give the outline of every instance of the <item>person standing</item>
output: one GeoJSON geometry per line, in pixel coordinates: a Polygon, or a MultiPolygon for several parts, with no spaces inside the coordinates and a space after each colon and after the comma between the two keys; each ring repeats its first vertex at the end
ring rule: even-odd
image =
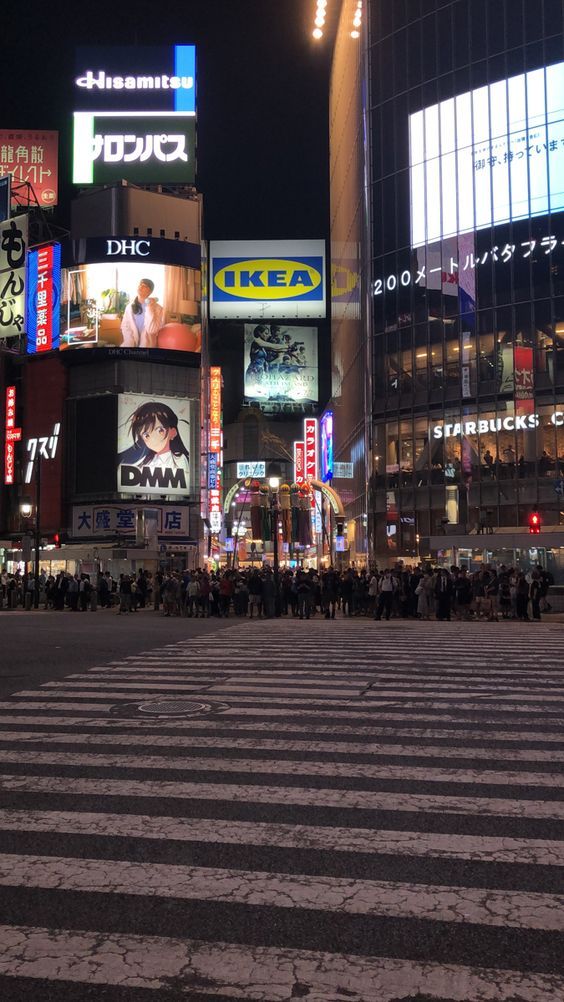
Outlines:
{"type": "Polygon", "coordinates": [[[248,586],[249,590],[249,618],[252,619],[255,608],[257,611],[257,618],[260,618],[262,614],[262,602],[263,586],[261,578],[257,570],[254,570],[251,575],[248,586]]]}
{"type": "Polygon", "coordinates": [[[164,324],[164,314],[163,307],[158,304],[157,298],[151,295],[154,290],[154,283],[151,279],[143,278],[139,284],[135,298],[126,306],[121,324],[122,342],[122,347],[158,348],[158,334],[164,324]]]}
{"type": "Polygon", "coordinates": [[[530,594],[532,614],[533,621],[541,621],[541,614],[540,603],[543,596],[543,584],[541,576],[537,569],[532,573],[532,579],[530,587],[530,594]]]}
{"type": "Polygon", "coordinates": [[[118,615],[125,614],[131,612],[131,582],[128,574],[120,574],[118,595],[119,593],[119,606],[118,615]]]}
{"type": "Polygon", "coordinates": [[[452,583],[447,568],[442,568],[437,578],[435,585],[435,595],[437,606],[437,620],[444,621],[442,620],[451,621],[451,613],[452,583]]]}
{"type": "Polygon", "coordinates": [[[392,609],[394,593],[394,581],[390,569],[386,568],[379,582],[378,599],[378,603],[376,612],[374,616],[375,620],[380,620],[384,613],[386,620],[390,619],[392,609]]]}

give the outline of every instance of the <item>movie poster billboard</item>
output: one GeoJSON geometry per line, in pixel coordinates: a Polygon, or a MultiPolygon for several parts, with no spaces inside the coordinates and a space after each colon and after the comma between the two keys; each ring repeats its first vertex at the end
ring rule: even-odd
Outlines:
{"type": "Polygon", "coordinates": [[[317,328],[266,324],[246,324],[244,338],[244,363],[245,369],[244,392],[246,401],[256,404],[264,411],[276,413],[281,405],[291,404],[293,412],[309,413],[315,409],[318,401],[318,363],[317,328]]]}
{"type": "Polygon", "coordinates": [[[131,261],[107,260],[94,263],[80,264],[62,271],[60,349],[115,348],[167,349],[196,352],[201,351],[200,274],[195,269],[183,266],[162,264],[147,260],[131,261]]]}
{"type": "Polygon", "coordinates": [[[190,493],[190,462],[191,440],[190,401],[186,399],[140,394],[120,394],[118,411],[117,462],[117,490],[123,494],[148,495],[165,495],[186,498],[190,493]]]}

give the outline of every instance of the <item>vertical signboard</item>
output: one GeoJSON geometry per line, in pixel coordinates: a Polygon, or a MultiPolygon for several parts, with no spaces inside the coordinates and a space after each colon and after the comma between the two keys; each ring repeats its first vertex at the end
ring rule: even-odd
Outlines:
{"type": "Polygon", "coordinates": [[[22,433],[21,428],[16,428],[16,390],[15,386],[7,386],[6,393],[5,432],[5,464],[4,483],[9,486],[15,483],[15,443],[21,440],[22,433]]]}
{"type": "Polygon", "coordinates": [[[305,461],[305,479],[309,481],[317,478],[318,460],[318,422],[316,418],[304,418],[304,425],[305,461]]]}
{"type": "Polygon", "coordinates": [[[333,477],[333,415],[332,411],[328,411],[323,414],[320,424],[321,446],[321,477],[324,482],[331,481],[333,477]]]}
{"type": "Polygon", "coordinates": [[[221,458],[222,441],[221,422],[221,410],[222,406],[221,395],[221,368],[213,365],[210,369],[210,426],[209,449],[208,479],[209,515],[212,532],[217,532],[221,530],[222,495],[221,488],[222,477],[221,458]]]}
{"type": "Polygon", "coordinates": [[[3,222],[10,217],[10,211],[11,178],[9,174],[3,177],[0,177],[0,222],[3,222]]]}
{"type": "Polygon", "coordinates": [[[294,482],[300,484],[304,482],[305,478],[305,443],[302,441],[294,441],[294,482]]]}
{"type": "Polygon", "coordinates": [[[60,300],[61,278],[61,244],[49,244],[31,251],[28,256],[28,272],[27,295],[28,303],[27,326],[27,350],[28,354],[44,352],[59,348],[60,339],[60,300]]]}
{"type": "Polygon", "coordinates": [[[0,338],[20,336],[24,328],[25,310],[25,266],[28,238],[28,215],[21,215],[0,223],[0,338]]]}

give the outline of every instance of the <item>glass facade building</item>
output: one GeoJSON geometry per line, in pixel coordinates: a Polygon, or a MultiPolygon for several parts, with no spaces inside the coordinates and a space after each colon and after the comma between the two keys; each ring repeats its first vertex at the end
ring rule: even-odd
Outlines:
{"type": "Polygon", "coordinates": [[[449,0],[368,0],[363,15],[367,133],[365,196],[370,229],[363,256],[368,259],[370,294],[366,318],[371,354],[371,412],[365,411],[371,434],[366,502],[369,531],[369,554],[382,561],[450,550],[451,543],[469,551],[484,548],[476,532],[493,529],[495,548],[510,534],[515,546],[528,546],[528,516],[538,509],[550,553],[541,558],[559,564],[558,533],[564,538],[564,71],[563,16],[561,0],[449,0]]]}

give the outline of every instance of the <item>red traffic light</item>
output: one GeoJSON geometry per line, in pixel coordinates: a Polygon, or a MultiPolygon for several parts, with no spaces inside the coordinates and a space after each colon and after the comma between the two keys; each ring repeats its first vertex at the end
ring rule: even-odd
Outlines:
{"type": "Polygon", "coordinates": [[[538,512],[534,512],[529,515],[529,534],[539,534],[541,530],[541,520],[540,516],[538,512]]]}
{"type": "Polygon", "coordinates": [[[54,544],[56,548],[60,548],[61,544],[60,540],[60,536],[57,532],[53,537],[54,541],[54,544]]]}

